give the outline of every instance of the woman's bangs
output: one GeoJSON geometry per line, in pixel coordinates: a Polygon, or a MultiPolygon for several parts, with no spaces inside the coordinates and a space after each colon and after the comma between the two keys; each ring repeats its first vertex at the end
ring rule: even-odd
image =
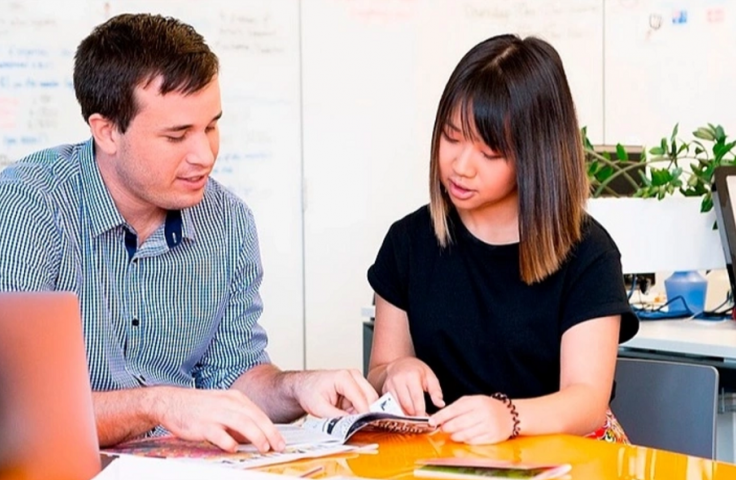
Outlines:
{"type": "MultiPolygon", "coordinates": [[[[483,71],[484,75],[472,84],[472,105],[473,119],[475,128],[484,143],[495,152],[507,156],[511,151],[508,119],[509,103],[507,87],[495,72],[483,71]]],[[[470,112],[469,108],[465,111],[470,112]]]]}

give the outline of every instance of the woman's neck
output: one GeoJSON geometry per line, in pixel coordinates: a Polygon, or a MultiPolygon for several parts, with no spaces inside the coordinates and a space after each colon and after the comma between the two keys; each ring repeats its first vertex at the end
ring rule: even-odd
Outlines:
{"type": "Polygon", "coordinates": [[[485,243],[496,245],[519,243],[518,198],[514,197],[505,201],[488,205],[482,208],[470,210],[458,210],[458,215],[465,226],[472,235],[485,243]]]}

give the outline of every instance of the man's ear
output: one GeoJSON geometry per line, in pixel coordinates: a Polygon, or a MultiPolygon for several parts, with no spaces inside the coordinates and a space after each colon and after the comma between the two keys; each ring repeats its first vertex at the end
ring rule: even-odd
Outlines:
{"type": "Polygon", "coordinates": [[[100,149],[108,155],[113,155],[117,152],[120,136],[121,135],[116,125],[110,120],[100,114],[96,113],[90,116],[88,120],[90,127],[91,133],[94,139],[96,147],[100,149]]]}

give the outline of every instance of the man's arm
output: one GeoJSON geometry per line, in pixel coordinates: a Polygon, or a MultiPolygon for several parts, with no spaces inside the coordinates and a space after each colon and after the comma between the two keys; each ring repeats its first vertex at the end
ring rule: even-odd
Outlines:
{"type": "Polygon", "coordinates": [[[160,424],[180,439],[197,441],[206,440],[228,451],[235,451],[239,442],[249,441],[261,451],[273,450],[283,450],[285,445],[282,437],[265,414],[242,393],[234,390],[216,390],[204,391],[179,387],[157,386],[115,391],[92,393],[99,441],[102,447],[108,447],[138,437],[160,424]]]}
{"type": "Polygon", "coordinates": [[[101,447],[109,447],[137,437],[152,429],[158,424],[152,411],[152,405],[155,404],[156,387],[100,392],[93,392],[92,396],[99,442],[101,447]]]}
{"type": "Polygon", "coordinates": [[[241,375],[233,384],[232,388],[241,391],[257,405],[261,407],[273,421],[279,423],[292,421],[305,413],[320,417],[340,416],[355,412],[366,412],[378,396],[376,392],[357,370],[339,370],[281,371],[273,364],[263,364],[252,368],[241,375]]]}

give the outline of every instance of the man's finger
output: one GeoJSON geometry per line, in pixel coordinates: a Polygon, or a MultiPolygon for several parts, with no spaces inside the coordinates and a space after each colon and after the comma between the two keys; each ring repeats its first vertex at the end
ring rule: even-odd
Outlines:
{"type": "Polygon", "coordinates": [[[204,438],[209,442],[227,452],[233,453],[237,451],[238,442],[221,427],[214,425],[212,425],[204,435],[204,438]]]}
{"type": "Polygon", "coordinates": [[[223,423],[235,436],[239,436],[251,442],[259,451],[264,452],[270,450],[281,451],[285,446],[285,442],[281,434],[264,412],[248,400],[242,404],[238,405],[237,409],[226,412],[226,418],[222,419],[223,423]]]}
{"type": "MultiPolygon", "coordinates": [[[[358,412],[368,412],[370,404],[369,396],[365,391],[359,380],[354,377],[352,372],[346,372],[346,374],[341,374],[335,375],[334,382],[334,387],[336,392],[347,399],[358,412]]],[[[361,376],[360,380],[367,383],[361,376]]]]}
{"type": "Polygon", "coordinates": [[[336,407],[327,402],[321,402],[318,408],[317,408],[312,412],[308,412],[315,416],[323,418],[332,417],[338,417],[347,415],[351,414],[349,412],[336,407]]]}
{"type": "Polygon", "coordinates": [[[378,400],[379,396],[378,394],[371,384],[363,377],[361,373],[356,370],[350,370],[350,372],[357,384],[361,389],[367,401],[368,407],[369,408],[371,404],[378,400]]]}

